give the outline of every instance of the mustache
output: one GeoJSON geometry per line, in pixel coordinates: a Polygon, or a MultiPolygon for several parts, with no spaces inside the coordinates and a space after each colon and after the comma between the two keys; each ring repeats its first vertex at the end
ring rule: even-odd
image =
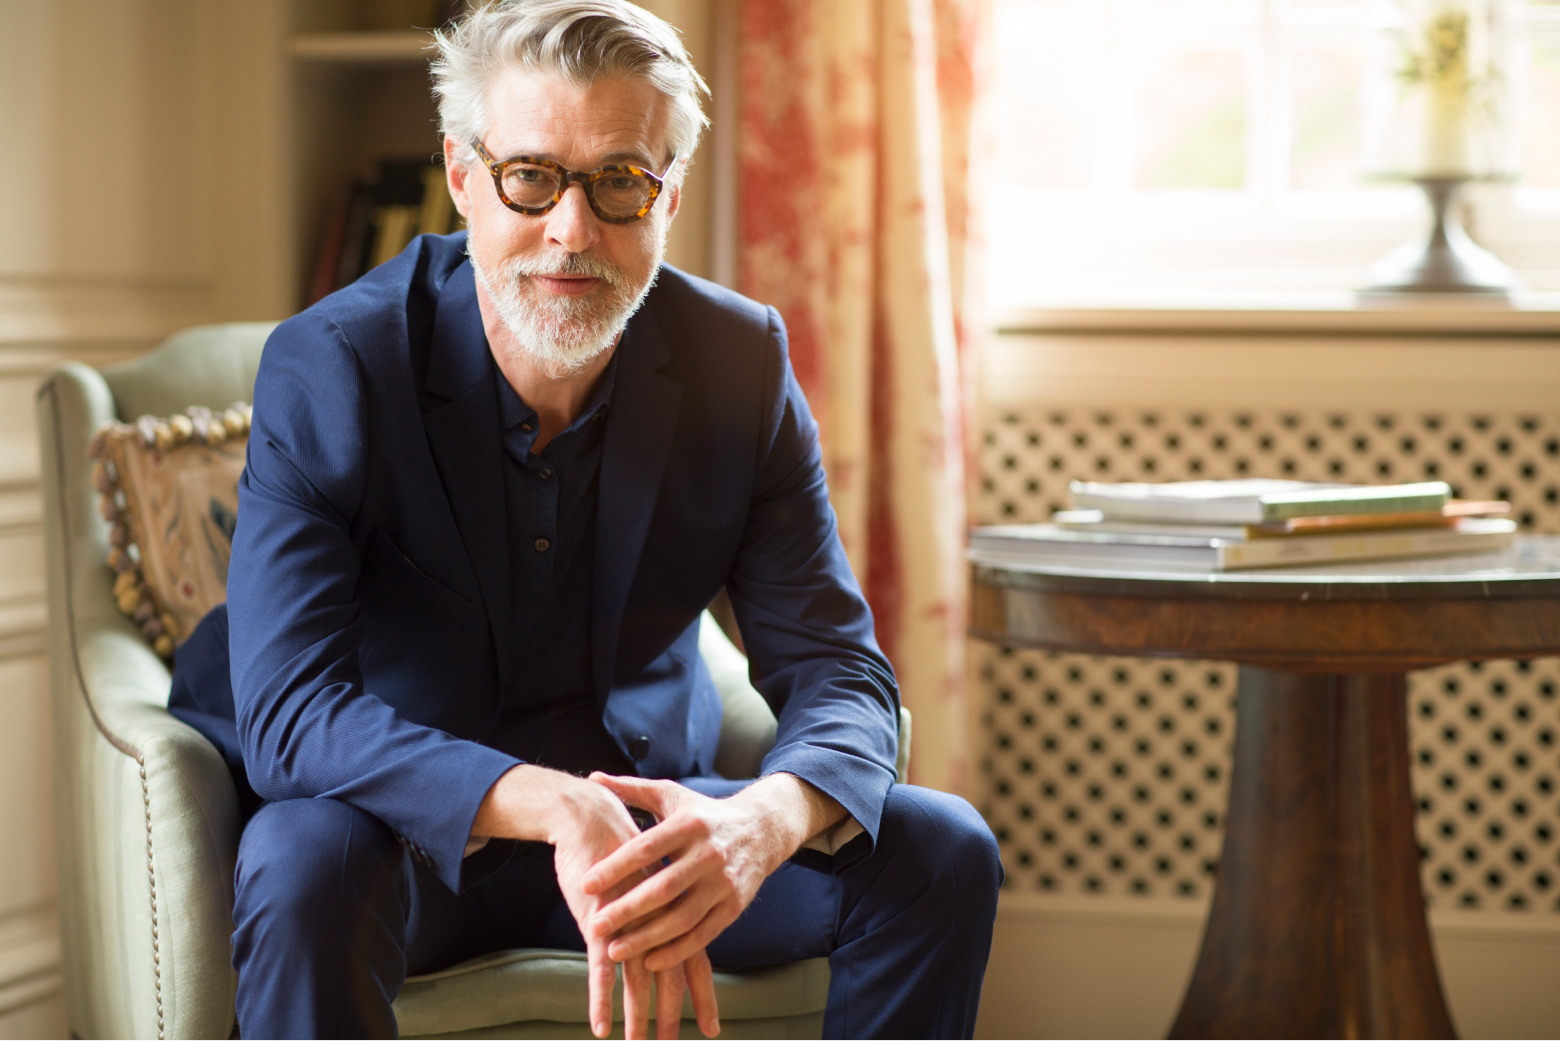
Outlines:
{"type": "Polygon", "coordinates": [[[562,277],[588,277],[598,279],[619,290],[630,289],[630,280],[619,267],[592,253],[561,253],[532,257],[522,256],[516,258],[507,265],[503,273],[506,281],[517,286],[521,278],[533,276],[562,277]]]}

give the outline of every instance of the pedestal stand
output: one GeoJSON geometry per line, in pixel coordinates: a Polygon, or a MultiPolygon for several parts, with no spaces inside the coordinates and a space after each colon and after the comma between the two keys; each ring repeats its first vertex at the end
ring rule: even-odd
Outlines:
{"type": "Polygon", "coordinates": [[[1493,255],[1473,242],[1464,231],[1455,204],[1467,178],[1420,178],[1415,181],[1425,193],[1432,212],[1432,224],[1427,236],[1409,242],[1391,252],[1372,269],[1373,284],[1361,291],[1362,295],[1375,298],[1406,293],[1442,293],[1477,294],[1505,300],[1516,285],[1512,272],[1493,255]]]}
{"type": "Polygon", "coordinates": [[[1365,1038],[1449,1038],[1455,1035],[1439,981],[1424,912],[1409,771],[1404,674],[1301,674],[1242,666],[1239,675],[1236,739],[1227,830],[1212,907],[1196,967],[1170,1038],[1320,1037],[1365,1038]]]}

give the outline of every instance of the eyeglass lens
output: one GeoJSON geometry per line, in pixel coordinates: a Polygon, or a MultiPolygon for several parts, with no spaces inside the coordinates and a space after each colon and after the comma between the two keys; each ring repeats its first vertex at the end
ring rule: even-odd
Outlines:
{"type": "MultiPolygon", "coordinates": [[[[654,187],[648,178],[625,170],[609,170],[592,179],[587,189],[599,210],[611,216],[624,217],[638,213],[654,195],[654,187]]],[[[560,177],[556,172],[546,167],[515,163],[505,169],[502,181],[504,193],[515,204],[526,207],[546,206],[559,191],[560,177]]]]}

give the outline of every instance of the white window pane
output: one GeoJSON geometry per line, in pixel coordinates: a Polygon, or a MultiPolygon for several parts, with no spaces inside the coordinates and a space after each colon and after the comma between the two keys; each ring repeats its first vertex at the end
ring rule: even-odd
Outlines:
{"type": "Polygon", "coordinates": [[[1359,21],[1364,13],[1368,11],[1370,5],[1359,0],[1286,0],[1284,10],[1308,14],[1315,12],[1346,14],[1355,15],[1355,21],[1359,21]]]}
{"type": "Polygon", "coordinates": [[[1263,0],[1116,0],[1112,10],[1117,28],[1127,31],[1197,31],[1202,28],[1224,26],[1255,26],[1261,22],[1263,11],[1263,0]]]}
{"type": "Polygon", "coordinates": [[[1530,187],[1545,189],[1560,189],[1560,41],[1535,41],[1531,48],[1526,88],[1522,100],[1524,131],[1522,180],[1530,187]]]}
{"type": "Polygon", "coordinates": [[[1093,67],[1085,52],[1071,51],[1005,51],[999,68],[997,126],[1002,129],[997,138],[997,178],[1002,184],[1017,187],[1076,189],[1090,186],[1101,112],[1093,67]]]}
{"type": "Polygon", "coordinates": [[[1345,190],[1360,186],[1360,127],[1362,59],[1358,51],[1335,50],[1300,50],[1292,54],[1290,72],[1290,187],[1302,190],[1345,190]]]}
{"type": "Polygon", "coordinates": [[[1189,52],[1146,52],[1141,58],[1135,93],[1134,120],[1134,186],[1141,189],[1239,189],[1245,185],[1247,104],[1245,66],[1241,53],[1230,51],[1193,51],[1189,52]]]}
{"type": "Polygon", "coordinates": [[[1259,16],[1262,8],[1262,0],[1118,0],[1123,14],[1129,16],[1134,9],[1143,12],[1167,11],[1195,16],[1203,12],[1218,12],[1223,15],[1233,11],[1259,16]]]}

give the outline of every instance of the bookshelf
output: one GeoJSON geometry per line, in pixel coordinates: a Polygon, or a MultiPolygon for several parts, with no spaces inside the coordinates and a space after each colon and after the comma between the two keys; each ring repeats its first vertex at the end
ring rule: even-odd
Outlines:
{"type": "Polygon", "coordinates": [[[316,264],[334,214],[353,181],[372,182],[378,160],[429,159],[439,151],[436,108],[429,89],[427,63],[433,53],[431,35],[425,27],[438,21],[440,3],[382,2],[377,8],[360,0],[289,0],[289,20],[283,48],[283,108],[289,148],[283,179],[289,187],[286,220],[290,230],[289,297],[297,308],[307,302],[316,264]]]}

